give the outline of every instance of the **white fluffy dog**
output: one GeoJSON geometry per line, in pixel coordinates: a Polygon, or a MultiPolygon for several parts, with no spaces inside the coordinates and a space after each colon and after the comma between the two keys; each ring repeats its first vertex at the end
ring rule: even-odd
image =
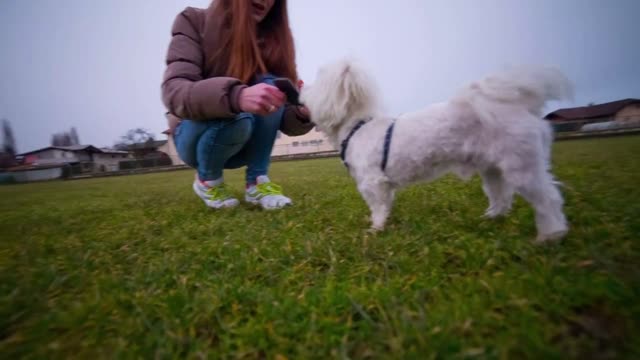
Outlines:
{"type": "Polygon", "coordinates": [[[483,180],[483,189],[490,202],[485,216],[491,218],[508,213],[515,193],[519,194],[535,208],[538,243],[560,239],[567,233],[568,227],[563,210],[563,198],[550,171],[550,156],[553,134],[549,124],[540,117],[545,101],[572,98],[572,88],[567,78],[553,68],[520,68],[498,73],[468,85],[449,101],[432,105],[420,111],[401,115],[397,119],[379,114],[376,87],[365,71],[351,60],[342,60],[321,68],[314,84],[305,86],[301,93],[301,101],[307,106],[318,129],[326,134],[334,146],[343,151],[343,159],[370,209],[373,230],[382,230],[391,210],[396,190],[411,183],[433,180],[451,171],[466,180],[477,172],[483,180]]]}

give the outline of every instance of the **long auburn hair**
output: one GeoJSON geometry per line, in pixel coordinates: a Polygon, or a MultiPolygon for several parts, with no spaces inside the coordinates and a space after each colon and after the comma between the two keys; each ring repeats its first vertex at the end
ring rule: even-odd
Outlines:
{"type": "Polygon", "coordinates": [[[204,40],[214,38],[217,48],[205,51],[208,68],[218,69],[224,72],[226,76],[235,77],[246,83],[250,82],[257,74],[269,72],[277,76],[290,78],[295,83],[298,79],[295,57],[295,51],[293,37],[290,28],[286,0],[275,0],[274,5],[264,19],[258,25],[252,15],[252,5],[250,0],[214,0],[208,10],[207,24],[204,35],[204,40]],[[226,68],[219,69],[225,64],[226,68]]]}

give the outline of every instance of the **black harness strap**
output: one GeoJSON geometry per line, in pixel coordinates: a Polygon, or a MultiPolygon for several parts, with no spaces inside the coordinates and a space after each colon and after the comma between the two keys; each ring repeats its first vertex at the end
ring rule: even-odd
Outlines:
{"type": "Polygon", "coordinates": [[[364,120],[360,120],[356,125],[350,132],[346,138],[342,141],[341,146],[340,156],[343,163],[349,170],[349,166],[345,159],[348,146],[350,140],[353,135],[366,123],[364,120]]]}
{"type": "Polygon", "coordinates": [[[395,118],[387,129],[384,142],[383,157],[381,165],[381,169],[384,173],[385,172],[387,164],[391,141],[395,124],[395,118]]]}
{"type": "MultiPolygon", "coordinates": [[[[387,165],[391,142],[395,124],[395,119],[393,119],[392,122],[388,128],[385,135],[383,151],[383,156],[381,164],[381,169],[384,173],[387,165]]],[[[340,156],[343,163],[348,170],[349,166],[346,160],[346,152],[348,148],[349,142],[352,137],[362,126],[366,124],[366,120],[360,120],[354,127],[350,132],[346,138],[342,141],[341,146],[340,156]]]]}

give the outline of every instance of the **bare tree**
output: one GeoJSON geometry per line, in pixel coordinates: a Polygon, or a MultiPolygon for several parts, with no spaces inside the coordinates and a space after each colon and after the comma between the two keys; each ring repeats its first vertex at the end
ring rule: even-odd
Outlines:
{"type": "Polygon", "coordinates": [[[3,135],[2,140],[2,146],[0,149],[0,169],[9,168],[16,165],[16,160],[15,156],[17,151],[16,147],[15,140],[12,129],[8,120],[4,119],[2,121],[2,131],[3,135]]]}
{"type": "Polygon", "coordinates": [[[120,139],[114,146],[118,149],[127,149],[136,144],[143,144],[154,141],[155,137],[152,133],[145,129],[142,128],[130,129],[124,136],[123,134],[120,139]]]}
{"type": "Polygon", "coordinates": [[[3,134],[2,151],[3,152],[15,157],[17,151],[15,139],[11,126],[8,120],[4,119],[2,121],[3,134]]]}
{"type": "Polygon", "coordinates": [[[77,131],[75,127],[72,127],[70,131],[70,135],[72,144],[75,145],[80,145],[80,142],[79,137],[77,131]]]}
{"type": "Polygon", "coordinates": [[[115,143],[114,148],[118,150],[127,151],[132,151],[135,157],[143,157],[151,148],[155,140],[155,136],[148,130],[141,128],[136,128],[128,131],[125,135],[121,136],[120,140],[115,143]]]}
{"type": "Polygon", "coordinates": [[[52,135],[51,146],[66,146],[79,145],[79,138],[75,127],[72,127],[69,132],[66,131],[52,135]]]}
{"type": "Polygon", "coordinates": [[[73,145],[72,139],[71,135],[67,132],[61,132],[63,133],[54,134],[52,137],[52,141],[51,145],[53,146],[57,146],[64,147],[73,145]]]}

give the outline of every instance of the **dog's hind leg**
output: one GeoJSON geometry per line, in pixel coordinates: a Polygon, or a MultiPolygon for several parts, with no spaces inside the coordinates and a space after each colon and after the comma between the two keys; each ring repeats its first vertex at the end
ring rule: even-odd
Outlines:
{"type": "Polygon", "coordinates": [[[499,169],[495,168],[490,168],[481,172],[481,176],[483,181],[483,190],[489,200],[489,206],[485,212],[484,216],[488,218],[494,218],[507,213],[511,208],[513,197],[513,189],[504,179],[499,169]]]}
{"type": "Polygon", "coordinates": [[[371,224],[372,230],[379,231],[383,230],[387,219],[390,213],[393,203],[395,191],[387,182],[380,180],[375,181],[366,181],[358,184],[358,189],[364,199],[368,205],[371,212],[371,224]]]}
{"type": "Polygon", "coordinates": [[[526,174],[521,174],[520,179],[524,180],[516,187],[516,191],[528,202],[532,205],[535,210],[536,215],[537,237],[536,242],[543,243],[561,239],[568,231],[568,225],[563,210],[563,199],[561,194],[554,182],[553,178],[550,173],[541,167],[536,171],[526,174]]]}

